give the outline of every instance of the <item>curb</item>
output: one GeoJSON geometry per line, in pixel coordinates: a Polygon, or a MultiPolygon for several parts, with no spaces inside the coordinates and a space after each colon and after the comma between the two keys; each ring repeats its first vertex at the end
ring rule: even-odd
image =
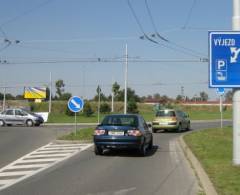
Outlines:
{"type": "Polygon", "coordinates": [[[196,157],[192,152],[191,150],[187,145],[183,139],[183,134],[178,140],[182,149],[183,149],[185,157],[189,160],[194,170],[194,171],[199,179],[203,189],[206,195],[218,195],[211,181],[200,163],[196,157]]]}

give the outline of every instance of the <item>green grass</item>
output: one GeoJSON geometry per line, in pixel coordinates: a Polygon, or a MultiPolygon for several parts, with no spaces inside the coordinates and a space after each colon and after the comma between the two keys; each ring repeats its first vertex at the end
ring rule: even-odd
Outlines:
{"type": "Polygon", "coordinates": [[[227,127],[222,129],[209,129],[192,133],[185,136],[184,135],[184,139],[201,163],[208,174],[214,185],[218,193],[223,195],[227,194],[228,195],[240,195],[240,167],[236,167],[232,165],[232,127],[227,127]]]}
{"type": "Polygon", "coordinates": [[[92,140],[92,136],[93,134],[94,128],[84,128],[76,131],[78,132],[75,135],[75,132],[69,133],[71,134],[64,135],[58,138],[60,140],[73,140],[86,141],[90,141],[92,140]]]}

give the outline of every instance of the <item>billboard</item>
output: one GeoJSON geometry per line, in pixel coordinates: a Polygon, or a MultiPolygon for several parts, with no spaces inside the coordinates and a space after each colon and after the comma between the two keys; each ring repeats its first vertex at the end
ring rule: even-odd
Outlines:
{"type": "Polygon", "coordinates": [[[24,90],[24,98],[27,99],[45,99],[46,97],[46,87],[25,87],[24,90]]]}

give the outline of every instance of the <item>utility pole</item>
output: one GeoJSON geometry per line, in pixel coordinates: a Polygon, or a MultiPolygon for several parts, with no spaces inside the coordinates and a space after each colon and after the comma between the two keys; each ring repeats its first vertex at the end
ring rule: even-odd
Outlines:
{"type": "Polygon", "coordinates": [[[128,50],[127,45],[126,43],[125,54],[125,86],[124,101],[124,114],[127,114],[127,87],[128,73],[128,50]]]}
{"type": "Polygon", "coordinates": [[[6,106],[6,85],[4,88],[3,101],[3,112],[5,110],[6,106]]]}
{"type": "Polygon", "coordinates": [[[101,98],[100,100],[101,94],[101,89],[99,84],[98,87],[98,125],[100,122],[100,104],[101,98]]]}
{"type": "MultiPolygon", "coordinates": [[[[240,165],[240,122],[239,124],[240,118],[240,89],[234,89],[233,92],[233,164],[236,165],[240,165]]],[[[232,26],[232,30],[235,31],[240,31],[240,0],[233,0],[233,9],[232,26]]]]}
{"type": "Polygon", "coordinates": [[[49,113],[51,113],[52,105],[52,74],[50,71],[50,81],[49,94],[49,113]]]}

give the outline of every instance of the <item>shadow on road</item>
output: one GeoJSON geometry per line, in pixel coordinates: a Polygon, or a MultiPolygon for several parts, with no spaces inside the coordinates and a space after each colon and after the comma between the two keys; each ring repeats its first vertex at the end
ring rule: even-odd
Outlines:
{"type": "MultiPolygon", "coordinates": [[[[141,156],[140,152],[137,150],[118,150],[110,149],[112,150],[106,149],[104,152],[104,156],[109,157],[115,156],[122,157],[142,157],[144,156],[141,156]]],[[[157,151],[159,147],[156,145],[155,144],[151,150],[147,150],[147,154],[143,157],[148,157],[153,156],[157,151]]]]}

